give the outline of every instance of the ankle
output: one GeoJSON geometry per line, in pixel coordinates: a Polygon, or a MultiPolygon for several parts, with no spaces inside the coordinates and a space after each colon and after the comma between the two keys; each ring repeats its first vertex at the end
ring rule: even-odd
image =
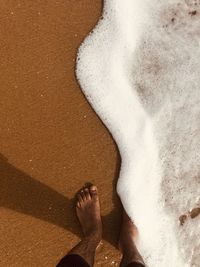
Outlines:
{"type": "Polygon", "coordinates": [[[97,232],[89,232],[91,233],[87,235],[87,233],[85,236],[82,240],[82,242],[86,243],[93,248],[94,246],[95,250],[101,241],[102,240],[102,236],[101,233],[97,232]]]}
{"type": "Polygon", "coordinates": [[[135,258],[131,257],[129,259],[129,257],[127,258],[123,256],[122,261],[121,259],[120,267],[125,267],[129,265],[131,263],[137,263],[143,265],[141,266],[145,266],[144,262],[141,258],[137,258],[133,257],[135,258]]]}
{"type": "Polygon", "coordinates": [[[95,241],[99,243],[101,241],[102,237],[102,227],[100,223],[99,225],[98,225],[95,227],[91,229],[88,229],[88,231],[84,233],[85,237],[84,238],[90,241],[95,241]]]}
{"type": "Polygon", "coordinates": [[[120,266],[121,267],[126,266],[130,263],[132,262],[136,262],[139,263],[144,264],[144,263],[143,259],[138,250],[135,244],[132,240],[129,240],[129,242],[120,242],[119,244],[119,248],[123,256],[122,259],[120,266]]]}
{"type": "Polygon", "coordinates": [[[120,267],[122,267],[126,266],[131,263],[133,262],[136,263],[136,262],[144,265],[144,263],[143,259],[139,253],[138,251],[131,251],[127,252],[127,250],[123,255],[120,265],[120,267]]]}

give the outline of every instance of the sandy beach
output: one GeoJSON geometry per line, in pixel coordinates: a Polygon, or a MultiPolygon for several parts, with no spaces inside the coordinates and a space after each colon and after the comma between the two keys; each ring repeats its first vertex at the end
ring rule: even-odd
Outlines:
{"type": "Polygon", "coordinates": [[[53,267],[80,238],[81,234],[79,225],[76,219],[74,208],[74,194],[86,182],[92,182],[98,186],[100,194],[104,229],[104,239],[97,252],[96,266],[118,266],[119,253],[115,246],[118,236],[120,212],[120,206],[116,195],[115,186],[119,171],[120,159],[116,146],[110,135],[87,102],[80,89],[74,74],[77,49],[84,38],[97,22],[102,10],[102,2],[98,0],[92,0],[70,1],[66,0],[48,1],[12,1],[2,2],[0,8],[1,28],[0,32],[1,44],[0,53],[1,59],[0,70],[1,74],[0,79],[0,136],[0,171],[1,175],[0,182],[1,219],[0,228],[0,266],[10,267],[14,266],[18,267],[29,266],[35,267],[44,266],[53,267]]]}

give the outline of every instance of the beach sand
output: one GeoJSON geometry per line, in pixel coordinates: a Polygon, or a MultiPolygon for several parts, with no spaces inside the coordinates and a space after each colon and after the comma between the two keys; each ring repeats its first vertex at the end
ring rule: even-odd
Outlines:
{"type": "Polygon", "coordinates": [[[0,228],[0,266],[30,266],[34,267],[43,266],[53,267],[79,240],[81,235],[80,228],[75,215],[73,198],[76,191],[87,182],[91,182],[97,185],[99,189],[105,233],[103,243],[98,249],[95,266],[118,266],[119,252],[114,248],[118,235],[120,220],[120,206],[116,194],[115,186],[119,171],[120,159],[116,146],[110,135],[89,105],[78,86],[74,73],[76,53],[77,49],[84,38],[97,22],[102,10],[102,2],[98,0],[91,0],[71,1],[65,0],[49,1],[12,0],[8,2],[2,2],[0,7],[1,27],[0,35],[1,41],[0,55],[1,59],[0,70],[0,137],[0,171],[1,175],[0,182],[1,219],[0,228]]]}

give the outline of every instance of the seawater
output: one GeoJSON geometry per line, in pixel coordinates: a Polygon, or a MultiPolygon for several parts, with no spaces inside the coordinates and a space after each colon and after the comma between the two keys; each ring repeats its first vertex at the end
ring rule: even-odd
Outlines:
{"type": "Polygon", "coordinates": [[[167,267],[200,266],[200,215],[193,219],[188,219],[184,224],[180,226],[179,216],[200,205],[200,59],[200,0],[192,0],[106,0],[104,6],[102,17],[94,29],[86,38],[80,47],[78,53],[76,74],[82,89],[89,102],[112,134],[118,146],[122,160],[120,174],[117,186],[117,191],[127,212],[137,225],[140,233],[140,239],[137,244],[146,262],[148,267],[167,267]]]}

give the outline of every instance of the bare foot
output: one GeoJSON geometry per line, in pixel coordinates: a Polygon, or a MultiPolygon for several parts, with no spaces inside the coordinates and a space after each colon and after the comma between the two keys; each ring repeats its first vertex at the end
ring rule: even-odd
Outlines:
{"type": "Polygon", "coordinates": [[[92,185],[93,186],[83,188],[77,195],[78,200],[76,206],[76,212],[82,228],[83,234],[84,232],[85,237],[91,237],[96,240],[97,243],[99,243],[102,237],[102,225],[100,211],[100,206],[98,194],[96,186],[92,185]]]}
{"type": "Polygon", "coordinates": [[[102,225],[100,211],[100,206],[98,194],[96,186],[92,185],[87,187],[82,188],[77,195],[76,212],[84,234],[84,238],[74,247],[69,251],[68,255],[72,254],[76,254],[81,256],[89,265],[89,266],[93,266],[94,262],[95,254],[96,249],[100,242],[102,237],[102,225]]]}
{"type": "Polygon", "coordinates": [[[123,211],[123,214],[122,223],[119,241],[119,248],[121,251],[123,255],[123,258],[120,266],[125,266],[130,263],[133,262],[135,262],[140,263],[144,265],[144,262],[141,256],[136,247],[135,242],[137,240],[138,236],[138,230],[136,226],[131,220],[125,211],[123,211]]]}

